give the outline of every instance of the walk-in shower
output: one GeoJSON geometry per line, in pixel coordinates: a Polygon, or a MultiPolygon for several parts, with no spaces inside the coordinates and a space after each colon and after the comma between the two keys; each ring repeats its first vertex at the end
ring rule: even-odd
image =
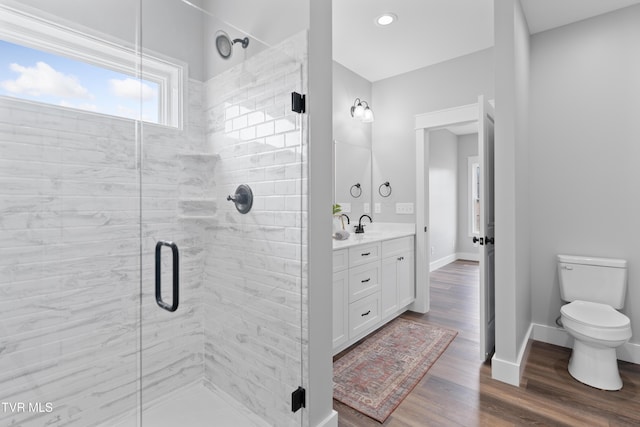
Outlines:
{"type": "MultiPolygon", "coordinates": [[[[301,426],[307,424],[305,408],[292,412],[292,393],[308,382],[305,366],[307,347],[307,217],[307,116],[291,110],[291,92],[307,92],[307,29],[292,27],[275,35],[257,21],[292,13],[255,0],[95,0],[87,3],[62,0],[0,0],[0,335],[0,425],[46,426],[301,426]],[[220,32],[246,35],[246,41],[219,37],[220,32]],[[246,48],[250,37],[252,46],[227,60],[236,44],[246,48]]],[[[286,22],[307,22],[294,16],[286,22]]]]}

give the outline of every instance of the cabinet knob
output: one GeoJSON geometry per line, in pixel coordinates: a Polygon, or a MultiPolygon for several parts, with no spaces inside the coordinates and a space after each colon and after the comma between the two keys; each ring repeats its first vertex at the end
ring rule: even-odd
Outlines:
{"type": "Polygon", "coordinates": [[[366,316],[370,314],[371,310],[370,310],[365,313],[361,314],[362,317],[366,316]]]}

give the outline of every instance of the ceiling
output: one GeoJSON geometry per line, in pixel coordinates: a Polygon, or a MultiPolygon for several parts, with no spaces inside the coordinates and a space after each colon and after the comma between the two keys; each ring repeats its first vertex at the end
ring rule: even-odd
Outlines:
{"type": "MultiPolygon", "coordinates": [[[[372,82],[458,57],[493,46],[493,0],[333,0],[333,52],[334,60],[372,82]],[[375,18],[384,12],[392,12],[398,16],[398,20],[387,27],[381,27],[375,24],[375,18]]],[[[521,0],[531,34],[571,23],[634,4],[639,4],[640,0],[521,0]]]]}
{"type": "Polygon", "coordinates": [[[528,23],[531,35],[533,34],[582,20],[625,7],[636,4],[640,4],[640,0],[521,0],[528,23]]]}

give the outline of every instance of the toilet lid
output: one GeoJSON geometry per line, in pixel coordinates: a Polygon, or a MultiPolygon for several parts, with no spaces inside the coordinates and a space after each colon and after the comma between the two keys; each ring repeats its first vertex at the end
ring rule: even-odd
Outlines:
{"type": "Polygon", "coordinates": [[[604,328],[622,328],[630,325],[630,321],[628,317],[614,309],[609,305],[577,300],[561,307],[561,313],[572,320],[588,325],[604,328]]]}

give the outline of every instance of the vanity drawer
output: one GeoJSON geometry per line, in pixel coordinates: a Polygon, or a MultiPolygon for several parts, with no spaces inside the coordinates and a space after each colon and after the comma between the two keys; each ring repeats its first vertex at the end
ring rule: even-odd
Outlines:
{"type": "Polygon", "coordinates": [[[378,324],[380,317],[380,293],[375,293],[349,305],[349,338],[352,339],[378,324]]]}
{"type": "Polygon", "coordinates": [[[380,290],[380,262],[374,262],[349,269],[349,302],[351,303],[380,290]]]}
{"type": "Polygon", "coordinates": [[[385,241],[382,242],[382,258],[399,255],[408,251],[414,252],[414,236],[408,236],[404,237],[385,241]]]}
{"type": "Polygon", "coordinates": [[[343,249],[339,250],[333,250],[333,272],[340,271],[348,268],[349,264],[348,262],[349,258],[349,254],[348,249],[343,249]]]}
{"type": "Polygon", "coordinates": [[[380,258],[380,243],[375,243],[371,244],[360,245],[355,247],[349,248],[349,263],[350,267],[352,267],[376,261],[380,258]]]}

